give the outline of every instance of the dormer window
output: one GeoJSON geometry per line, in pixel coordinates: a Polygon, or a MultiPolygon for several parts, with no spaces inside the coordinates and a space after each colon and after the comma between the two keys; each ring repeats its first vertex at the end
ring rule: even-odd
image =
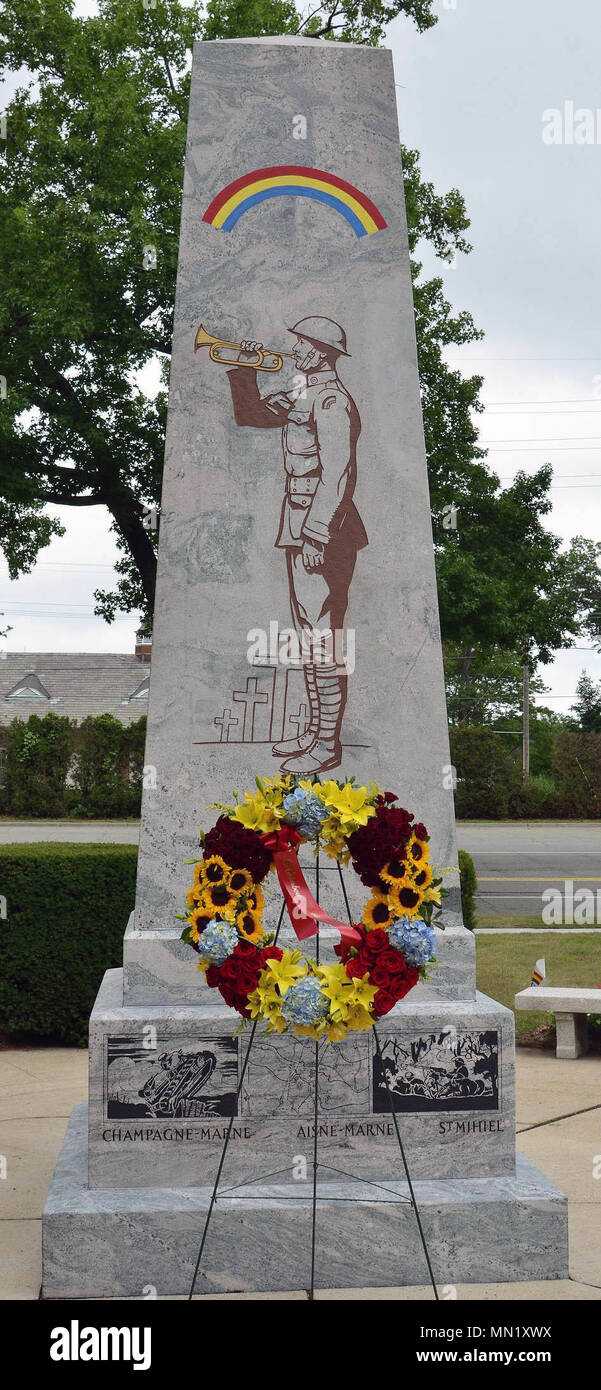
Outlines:
{"type": "Polygon", "coordinates": [[[31,673],[19,679],[19,681],[5,697],[5,699],[39,699],[50,700],[50,694],[37,675],[31,673]]]}
{"type": "Polygon", "coordinates": [[[137,700],[143,700],[148,698],[150,683],[150,677],[146,677],[137,687],[128,698],[128,703],[137,700]]]}

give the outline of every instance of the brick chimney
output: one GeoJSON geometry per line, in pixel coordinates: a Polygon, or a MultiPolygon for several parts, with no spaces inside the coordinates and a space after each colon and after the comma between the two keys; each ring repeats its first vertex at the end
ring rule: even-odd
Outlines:
{"type": "Polygon", "coordinates": [[[135,655],[138,660],[148,664],[151,662],[152,648],[152,635],[149,636],[141,632],[136,633],[135,655]]]}

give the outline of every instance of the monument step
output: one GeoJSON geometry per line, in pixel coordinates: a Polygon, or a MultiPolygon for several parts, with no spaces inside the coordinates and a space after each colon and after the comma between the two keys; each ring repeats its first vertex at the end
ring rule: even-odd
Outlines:
{"type": "MultiPolygon", "coordinates": [[[[235,1116],[227,1166],[233,1182],[251,1181],[266,1173],[291,1173],[296,1161],[312,1161],[315,1096],[315,1045],[311,1038],[256,1032],[238,1101],[237,1092],[252,1032],[248,1026],[235,1038],[240,1016],[223,1005],[123,1006],[122,971],[106,973],[90,1021],[89,1181],[92,1187],[168,1185],[191,1186],[213,1181],[230,1116],[235,1116]]],[[[374,1031],[351,1034],[341,1044],[320,1045],[318,1076],[319,1149],[322,1161],[364,1179],[387,1179],[397,1168],[399,1153],[384,1074],[392,1091],[412,1172],[423,1178],[489,1177],[513,1174],[515,1158],[513,1014],[483,994],[464,1001],[420,1001],[414,990],[377,1024],[383,1063],[379,1062],[374,1031]]]]}
{"type": "MultiPolygon", "coordinates": [[[[195,969],[195,959],[189,946],[182,942],[179,927],[170,931],[136,928],[132,912],[124,937],[124,999],[128,1004],[145,1006],[173,1003],[203,1003],[213,1001],[216,994],[208,989],[201,973],[195,969]]],[[[462,924],[460,915],[445,910],[445,922],[450,923],[445,931],[437,930],[436,963],[429,983],[420,982],[415,989],[415,997],[421,999],[475,999],[475,937],[462,924]]],[[[320,948],[322,959],[335,959],[334,946],[340,942],[339,934],[334,928],[321,927],[320,932],[320,948]]],[[[280,931],[279,944],[291,948],[298,947],[299,943],[290,926],[280,931]]],[[[308,956],[312,951],[312,941],[305,941],[302,948],[308,956]]]]}
{"type": "MultiPolygon", "coordinates": [[[[86,1104],[81,1102],[73,1112],[43,1215],[43,1299],[184,1296],[189,1292],[212,1189],[186,1187],[89,1189],[87,1185],[86,1104]]],[[[445,1285],[567,1278],[567,1198],[525,1158],[518,1153],[515,1176],[413,1182],[434,1274],[440,1293],[445,1285]]],[[[233,1195],[217,1197],[196,1289],[197,1293],[278,1291],[307,1288],[310,1278],[312,1184],[308,1182],[241,1185],[233,1195]]],[[[425,1259],[406,1183],[390,1175],[384,1192],[370,1182],[318,1181],[316,1286],[324,1288],[390,1287],[428,1283],[425,1259]]],[[[231,1174],[226,1165],[221,1188],[229,1187],[231,1174]]]]}

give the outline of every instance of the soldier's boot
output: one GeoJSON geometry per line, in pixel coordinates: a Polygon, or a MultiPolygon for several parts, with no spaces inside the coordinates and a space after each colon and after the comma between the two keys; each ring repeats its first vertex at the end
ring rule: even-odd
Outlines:
{"type": "Polygon", "coordinates": [[[319,726],[316,739],[306,754],[297,755],[287,763],[282,764],[282,772],[293,772],[299,776],[314,774],[332,769],[340,765],[342,758],[340,732],[347,694],[347,677],[339,674],[335,666],[316,667],[317,686],[319,705],[319,726]]]}
{"type": "Polygon", "coordinates": [[[272,751],[274,755],[294,757],[309,750],[317,740],[319,725],[319,703],[315,667],[308,664],[305,668],[305,680],[310,713],[310,721],[306,731],[296,737],[274,744],[272,751]]]}

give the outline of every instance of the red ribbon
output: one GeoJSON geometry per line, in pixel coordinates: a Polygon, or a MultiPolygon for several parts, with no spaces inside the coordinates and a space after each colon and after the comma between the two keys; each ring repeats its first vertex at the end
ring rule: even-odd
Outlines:
{"type": "Polygon", "coordinates": [[[292,925],[299,940],[303,940],[318,933],[318,921],[333,926],[340,932],[341,937],[351,943],[361,943],[361,937],[355,928],[331,916],[317,902],[311,893],[298,861],[297,848],[302,838],[296,827],[285,825],[275,831],[262,834],[261,839],[266,848],[271,851],[274,864],[292,925]]]}

